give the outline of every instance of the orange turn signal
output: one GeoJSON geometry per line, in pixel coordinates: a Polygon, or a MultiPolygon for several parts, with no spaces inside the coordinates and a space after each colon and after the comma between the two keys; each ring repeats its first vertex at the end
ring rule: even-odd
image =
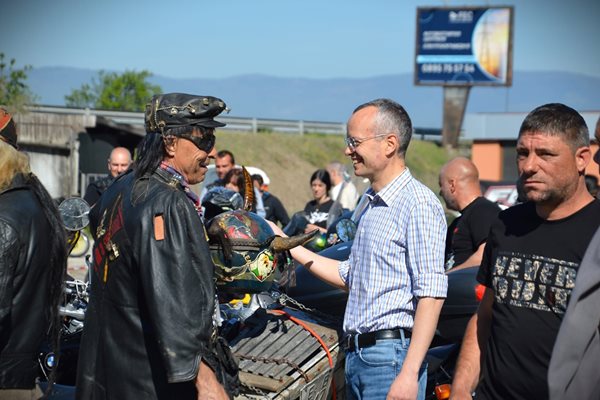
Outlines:
{"type": "Polygon", "coordinates": [[[477,301],[480,302],[482,301],[486,288],[485,286],[481,284],[477,284],[475,288],[475,296],[477,301]]]}
{"type": "Polygon", "coordinates": [[[451,385],[449,384],[443,384],[441,385],[437,385],[435,388],[435,394],[437,399],[440,400],[444,400],[449,399],[451,391],[451,385]]]}

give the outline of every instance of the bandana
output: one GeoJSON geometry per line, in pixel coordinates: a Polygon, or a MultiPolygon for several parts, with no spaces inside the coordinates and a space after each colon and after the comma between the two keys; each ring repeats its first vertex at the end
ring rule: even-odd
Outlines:
{"type": "Polygon", "coordinates": [[[17,139],[16,128],[13,120],[11,115],[4,109],[0,107],[0,139],[14,147],[16,149],[18,149],[17,143],[17,139]]]}
{"type": "Polygon", "coordinates": [[[190,187],[188,183],[183,177],[181,173],[174,168],[163,161],[160,165],[161,169],[166,171],[172,175],[182,186],[186,195],[192,203],[199,216],[202,217],[202,210],[199,196],[194,193],[190,187]]]}

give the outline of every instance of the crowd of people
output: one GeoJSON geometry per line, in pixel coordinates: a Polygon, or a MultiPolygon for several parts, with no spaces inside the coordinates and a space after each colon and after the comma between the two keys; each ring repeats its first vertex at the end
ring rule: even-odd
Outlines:
{"type": "MultiPolygon", "coordinates": [[[[452,384],[451,399],[593,399],[599,377],[595,364],[600,357],[599,306],[600,206],[585,171],[592,159],[600,164],[599,153],[592,154],[588,126],[577,111],[563,104],[545,104],[529,112],[516,135],[516,162],[521,203],[504,210],[482,196],[477,167],[469,158],[454,157],[439,172],[439,194],[449,210],[459,213],[449,226],[439,196],[413,176],[405,161],[413,130],[411,119],[403,106],[390,99],[376,99],[354,108],[348,120],[344,154],[351,160],[354,174],[370,182],[348,260],[335,261],[299,245],[290,251],[292,258],[324,281],[349,292],[339,343],[345,354],[345,386],[349,399],[424,399],[427,377],[426,353],[431,343],[448,289],[448,272],[478,266],[477,280],[486,287],[481,304],[466,328],[452,384]]],[[[108,176],[88,186],[85,196],[92,206],[90,228],[95,237],[90,298],[80,350],[76,395],[78,399],[228,399],[236,393],[237,383],[223,366],[214,316],[218,311],[213,265],[204,224],[209,199],[218,197],[240,205],[248,190],[254,193],[253,211],[268,220],[273,232],[282,237],[299,232],[325,231],[344,210],[354,210],[360,197],[341,162],[333,162],[314,172],[308,180],[314,197],[291,220],[281,201],[266,189],[262,175],[254,175],[249,186],[231,151],[216,151],[216,129],[225,125],[214,119],[227,108],[225,102],[217,97],[172,93],[153,96],[145,113],[145,134],[132,163],[130,150],[118,147],[108,157],[108,176]],[[213,159],[218,179],[197,193],[191,187],[203,181],[213,159]]],[[[29,168],[27,157],[19,151],[17,130],[10,114],[0,109],[0,364],[0,399],[30,399],[42,395],[36,385],[36,352],[49,331],[52,343],[57,343],[58,307],[66,270],[66,240],[55,203],[29,168]]],[[[594,136],[600,142],[600,120],[594,136]]]]}

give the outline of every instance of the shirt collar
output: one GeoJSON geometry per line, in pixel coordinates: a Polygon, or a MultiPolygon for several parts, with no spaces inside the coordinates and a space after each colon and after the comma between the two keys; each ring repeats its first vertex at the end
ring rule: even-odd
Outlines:
{"type": "Polygon", "coordinates": [[[412,178],[411,174],[407,166],[403,171],[377,193],[376,193],[371,186],[365,193],[369,198],[371,202],[375,202],[381,199],[386,205],[391,203],[391,202],[397,195],[400,190],[405,187],[412,178]]]}

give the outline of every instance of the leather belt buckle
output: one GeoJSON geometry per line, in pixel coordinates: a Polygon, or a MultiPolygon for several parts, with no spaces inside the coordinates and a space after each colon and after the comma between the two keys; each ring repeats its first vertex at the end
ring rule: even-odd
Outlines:
{"type": "Polygon", "coordinates": [[[407,339],[411,337],[411,331],[403,328],[397,328],[395,329],[387,329],[371,332],[360,334],[350,334],[345,337],[342,347],[343,349],[351,352],[355,350],[355,345],[357,344],[359,349],[370,347],[376,344],[377,340],[398,339],[402,337],[402,333],[404,333],[404,338],[407,339]]]}
{"type": "Polygon", "coordinates": [[[370,347],[375,345],[377,340],[377,336],[370,333],[366,333],[364,334],[360,334],[358,337],[358,344],[359,348],[363,348],[370,347]]]}

